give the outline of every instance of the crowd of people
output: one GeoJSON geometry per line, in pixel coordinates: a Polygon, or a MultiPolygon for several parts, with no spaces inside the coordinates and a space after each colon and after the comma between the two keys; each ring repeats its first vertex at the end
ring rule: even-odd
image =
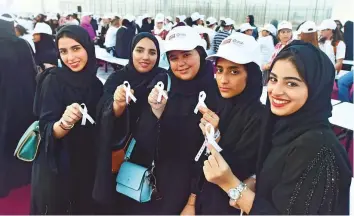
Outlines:
{"type": "Polygon", "coordinates": [[[207,18],[195,11],[191,16],[179,15],[174,18],[160,13],[153,17],[146,13],[138,19],[131,15],[120,16],[109,14],[97,19],[90,13],[82,14],[81,20],[77,14],[49,16],[39,14],[34,20],[5,13],[0,14],[0,197],[6,197],[12,189],[31,183],[31,203],[30,214],[164,214],[168,215],[225,214],[349,214],[349,192],[352,176],[352,167],[347,153],[333,131],[328,119],[332,114],[331,98],[334,85],[339,85],[339,100],[352,102],[353,67],[344,64],[343,60],[353,60],[353,21],[347,21],[343,26],[332,19],[324,20],[319,27],[312,21],[303,22],[295,32],[290,21],[266,23],[263,27],[256,27],[254,15],[248,15],[238,29],[232,18],[207,18]],[[35,120],[39,121],[40,141],[37,156],[31,164],[14,157],[15,148],[23,133],[35,120]],[[95,45],[102,47],[116,57],[130,60],[126,66],[116,68],[103,85],[97,77],[98,64],[95,53],[95,45]],[[259,100],[265,85],[267,89],[267,101],[264,106],[259,100]],[[336,81],[336,77],[341,70],[350,71],[336,81]],[[168,68],[158,67],[163,60],[168,68]]]}

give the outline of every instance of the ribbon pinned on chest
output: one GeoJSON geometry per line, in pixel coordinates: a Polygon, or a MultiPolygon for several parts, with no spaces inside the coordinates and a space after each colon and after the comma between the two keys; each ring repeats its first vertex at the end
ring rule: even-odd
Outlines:
{"type": "Polygon", "coordinates": [[[85,104],[83,103],[82,102],[80,109],[81,114],[82,112],[82,118],[81,125],[86,125],[86,120],[88,120],[91,124],[95,124],[95,122],[92,117],[88,114],[88,110],[85,104]]]}
{"type": "Polygon", "coordinates": [[[206,93],[203,91],[202,90],[199,94],[198,100],[198,104],[196,106],[194,110],[194,113],[197,114],[198,112],[199,107],[207,107],[204,101],[205,101],[206,97],[206,93]]]}
{"type": "Polygon", "coordinates": [[[164,90],[164,83],[161,81],[159,81],[156,86],[156,88],[157,88],[159,92],[157,100],[158,103],[162,102],[161,101],[163,96],[167,101],[168,97],[168,96],[164,90]]]}
{"type": "Polygon", "coordinates": [[[130,92],[131,88],[130,85],[128,81],[125,81],[123,82],[126,93],[126,104],[129,104],[129,98],[131,98],[132,99],[135,104],[137,100],[136,98],[131,92],[131,90],[130,92]]]}

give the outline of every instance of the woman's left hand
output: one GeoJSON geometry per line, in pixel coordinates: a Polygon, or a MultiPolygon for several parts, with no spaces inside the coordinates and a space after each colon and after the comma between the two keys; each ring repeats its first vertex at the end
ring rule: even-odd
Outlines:
{"type": "Polygon", "coordinates": [[[233,188],[237,187],[240,181],[237,178],[233,173],[231,169],[227,163],[221,155],[212,145],[208,144],[208,149],[210,150],[211,154],[208,158],[208,160],[204,161],[204,164],[203,169],[205,177],[207,181],[215,184],[222,188],[225,192],[227,192],[232,188],[233,188]]]}

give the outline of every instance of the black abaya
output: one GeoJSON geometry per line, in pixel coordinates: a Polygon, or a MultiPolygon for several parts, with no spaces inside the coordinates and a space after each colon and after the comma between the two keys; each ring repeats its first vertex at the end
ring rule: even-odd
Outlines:
{"type": "Polygon", "coordinates": [[[0,110],[0,197],[7,196],[11,190],[30,183],[31,164],[19,160],[13,155],[18,142],[23,134],[35,119],[32,110],[36,84],[35,83],[36,70],[30,47],[25,40],[16,37],[13,27],[13,22],[9,22],[0,20],[0,110]]]}

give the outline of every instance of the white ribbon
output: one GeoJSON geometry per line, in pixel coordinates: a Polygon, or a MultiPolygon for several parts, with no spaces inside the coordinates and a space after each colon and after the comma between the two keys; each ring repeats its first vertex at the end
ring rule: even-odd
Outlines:
{"type": "MultiPolygon", "coordinates": [[[[216,143],[215,138],[215,131],[213,126],[209,123],[208,122],[205,126],[206,136],[206,138],[203,144],[197,154],[195,158],[195,161],[198,161],[202,154],[206,148],[208,143],[212,145],[218,152],[222,151],[222,148],[216,143]]],[[[210,153],[209,149],[207,149],[206,153],[210,153]]]]}
{"type": "Polygon", "coordinates": [[[126,93],[126,104],[129,104],[129,96],[133,101],[135,104],[137,100],[135,97],[131,92],[131,90],[130,92],[131,89],[130,85],[128,81],[125,81],[123,82],[126,93]]]}
{"type": "Polygon", "coordinates": [[[205,101],[206,97],[206,93],[203,91],[202,90],[199,94],[198,103],[195,108],[194,111],[195,114],[199,113],[198,112],[198,110],[200,106],[205,107],[207,107],[204,101],[205,101]]]}
{"type": "Polygon", "coordinates": [[[214,127],[209,123],[208,122],[205,126],[206,136],[206,138],[209,144],[211,144],[218,152],[222,151],[222,149],[216,142],[214,137],[215,133],[214,127]],[[207,129],[210,128],[209,130],[207,129]]]}
{"type": "Polygon", "coordinates": [[[88,120],[91,124],[95,124],[95,122],[92,117],[88,114],[88,110],[85,104],[83,103],[82,102],[80,109],[81,114],[82,112],[82,118],[81,125],[86,125],[86,120],[88,120]]]}
{"type": "Polygon", "coordinates": [[[156,86],[156,88],[157,88],[159,92],[157,100],[158,103],[160,103],[162,99],[162,95],[167,101],[168,97],[168,96],[164,90],[164,83],[161,81],[159,81],[156,86]]]}

